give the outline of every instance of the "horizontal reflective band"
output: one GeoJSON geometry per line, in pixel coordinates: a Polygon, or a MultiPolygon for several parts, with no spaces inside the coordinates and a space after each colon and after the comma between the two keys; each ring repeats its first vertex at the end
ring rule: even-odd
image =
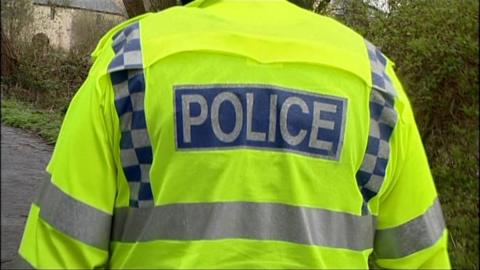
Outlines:
{"type": "Polygon", "coordinates": [[[365,250],[373,247],[374,220],[373,216],[358,216],[345,213],[309,208],[289,206],[284,204],[239,202],[227,202],[223,203],[189,203],[168,205],[151,208],[120,208],[115,211],[112,241],[130,242],[160,240],[209,240],[233,238],[285,241],[302,244],[324,246],[357,250],[365,250]]]}
{"type": "Polygon", "coordinates": [[[438,198],[431,207],[422,215],[406,223],[396,227],[376,231],[375,238],[375,247],[374,251],[377,258],[383,259],[404,257],[433,245],[441,236],[445,228],[445,224],[438,198]]]}
{"type": "Polygon", "coordinates": [[[43,186],[38,198],[35,203],[40,207],[40,215],[43,220],[58,230],[84,243],[98,248],[104,250],[108,250],[112,216],[104,212],[94,208],[75,199],[66,194],[48,180],[43,186]]]}

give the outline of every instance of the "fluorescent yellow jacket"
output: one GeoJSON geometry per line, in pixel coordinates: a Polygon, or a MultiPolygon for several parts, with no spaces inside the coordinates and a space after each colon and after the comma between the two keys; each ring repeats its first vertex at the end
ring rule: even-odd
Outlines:
{"type": "Polygon", "coordinates": [[[386,268],[449,268],[447,233],[427,160],[407,97],[393,70],[393,63],[374,46],[350,29],[333,20],[301,9],[285,1],[195,1],[187,7],[175,7],[159,13],[144,15],[125,22],[106,34],[93,54],[95,61],[85,82],[72,101],[66,116],[48,170],[51,176],[32,205],[19,252],[25,263],[36,268],[368,268],[368,257],[373,255],[378,266],[386,268]]]}

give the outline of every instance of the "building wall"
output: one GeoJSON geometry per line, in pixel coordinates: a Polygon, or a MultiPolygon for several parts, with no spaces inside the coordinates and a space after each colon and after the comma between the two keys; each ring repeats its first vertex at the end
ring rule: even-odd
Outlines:
{"type": "Polygon", "coordinates": [[[77,27],[73,24],[75,16],[84,15],[91,16],[92,20],[99,16],[119,22],[125,19],[123,16],[119,15],[108,14],[91,11],[59,7],[53,7],[41,5],[34,5],[34,13],[33,11],[34,21],[31,33],[32,37],[36,34],[43,33],[48,37],[50,45],[55,48],[59,48],[68,51],[74,46],[72,37],[73,27],[77,27]]]}
{"type": "Polygon", "coordinates": [[[71,39],[69,33],[71,32],[73,13],[76,12],[72,9],[68,9],[56,7],[52,7],[40,5],[34,5],[34,10],[33,14],[34,20],[32,32],[32,36],[36,34],[41,33],[45,34],[49,39],[50,44],[52,47],[66,49],[64,50],[69,50],[71,45],[71,39]]]}

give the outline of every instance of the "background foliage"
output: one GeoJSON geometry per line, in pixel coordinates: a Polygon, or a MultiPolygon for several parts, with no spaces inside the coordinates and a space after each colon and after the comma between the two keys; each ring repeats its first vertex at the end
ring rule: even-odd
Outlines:
{"type": "MultiPolygon", "coordinates": [[[[418,126],[422,135],[439,193],[450,234],[449,247],[453,268],[478,269],[478,241],[479,235],[478,208],[479,204],[478,193],[479,132],[478,127],[478,15],[479,9],[477,0],[388,0],[379,8],[361,1],[343,0],[291,0],[296,4],[334,18],[349,26],[378,46],[390,58],[396,63],[396,71],[408,94],[415,112],[418,126]]],[[[84,41],[83,48],[70,52],[48,51],[48,55],[36,54],[34,50],[19,41],[15,43],[20,52],[18,72],[11,77],[2,77],[2,121],[32,129],[52,140],[57,129],[42,122],[43,117],[58,119],[65,110],[69,101],[88,73],[89,62],[87,53],[112,23],[85,17],[78,19],[78,24],[84,23],[84,29],[79,29],[77,40],[84,41]],[[91,38],[87,37],[93,28],[96,32],[91,38]]],[[[20,2],[27,0],[17,0],[15,6],[5,6],[2,0],[2,27],[9,27],[15,33],[25,28],[25,23],[31,15],[20,2]],[[16,10],[10,15],[4,13],[5,8],[16,10]]],[[[151,9],[162,9],[167,1],[151,1],[151,9]]],[[[56,119],[50,123],[60,123],[56,119]]]]}
{"type": "Polygon", "coordinates": [[[478,241],[479,235],[478,208],[479,204],[478,193],[479,132],[478,127],[478,16],[479,12],[478,1],[470,0],[455,1],[443,0],[432,1],[420,0],[395,0],[389,2],[390,13],[385,13],[364,5],[359,1],[342,1],[342,11],[332,15],[354,29],[381,48],[384,53],[396,63],[396,70],[411,101],[430,163],[450,233],[449,247],[453,268],[478,268],[478,241]]]}
{"type": "Polygon", "coordinates": [[[32,24],[33,16],[33,12],[32,5],[30,1],[20,0],[2,0],[0,12],[1,12],[1,27],[3,32],[7,34],[10,40],[13,44],[15,48],[19,47],[26,42],[25,38],[26,34],[29,30],[28,25],[32,24]],[[20,35],[17,33],[24,33],[24,35],[20,35]]]}
{"type": "Polygon", "coordinates": [[[75,26],[72,30],[72,37],[73,47],[72,52],[75,54],[85,55],[86,56],[95,49],[96,45],[102,36],[109,30],[119,23],[120,23],[120,20],[112,18],[109,16],[98,14],[90,14],[90,12],[77,12],[73,18],[73,25],[75,26]]]}

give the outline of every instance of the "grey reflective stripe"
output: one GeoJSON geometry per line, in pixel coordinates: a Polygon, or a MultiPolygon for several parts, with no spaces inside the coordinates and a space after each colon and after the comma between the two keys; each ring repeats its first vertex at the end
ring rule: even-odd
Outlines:
{"type": "Polygon", "coordinates": [[[41,218],[56,229],[79,241],[103,250],[108,250],[111,226],[111,222],[112,216],[109,214],[92,207],[73,198],[63,192],[49,181],[45,182],[41,192],[35,202],[40,208],[40,214],[41,218]]]}
{"type": "Polygon", "coordinates": [[[377,230],[375,236],[375,247],[374,252],[376,257],[382,259],[397,258],[404,257],[433,245],[439,240],[445,228],[445,224],[438,198],[431,207],[422,215],[406,223],[396,227],[381,230],[377,230]]]}
{"type": "Polygon", "coordinates": [[[358,216],[346,213],[303,207],[296,207],[283,204],[269,203],[237,202],[225,202],[223,203],[187,203],[159,206],[152,208],[120,208],[115,210],[112,237],[112,241],[131,242],[162,240],[210,240],[232,238],[285,241],[302,244],[324,246],[354,250],[365,250],[373,247],[374,221],[373,216],[358,216]]]}

